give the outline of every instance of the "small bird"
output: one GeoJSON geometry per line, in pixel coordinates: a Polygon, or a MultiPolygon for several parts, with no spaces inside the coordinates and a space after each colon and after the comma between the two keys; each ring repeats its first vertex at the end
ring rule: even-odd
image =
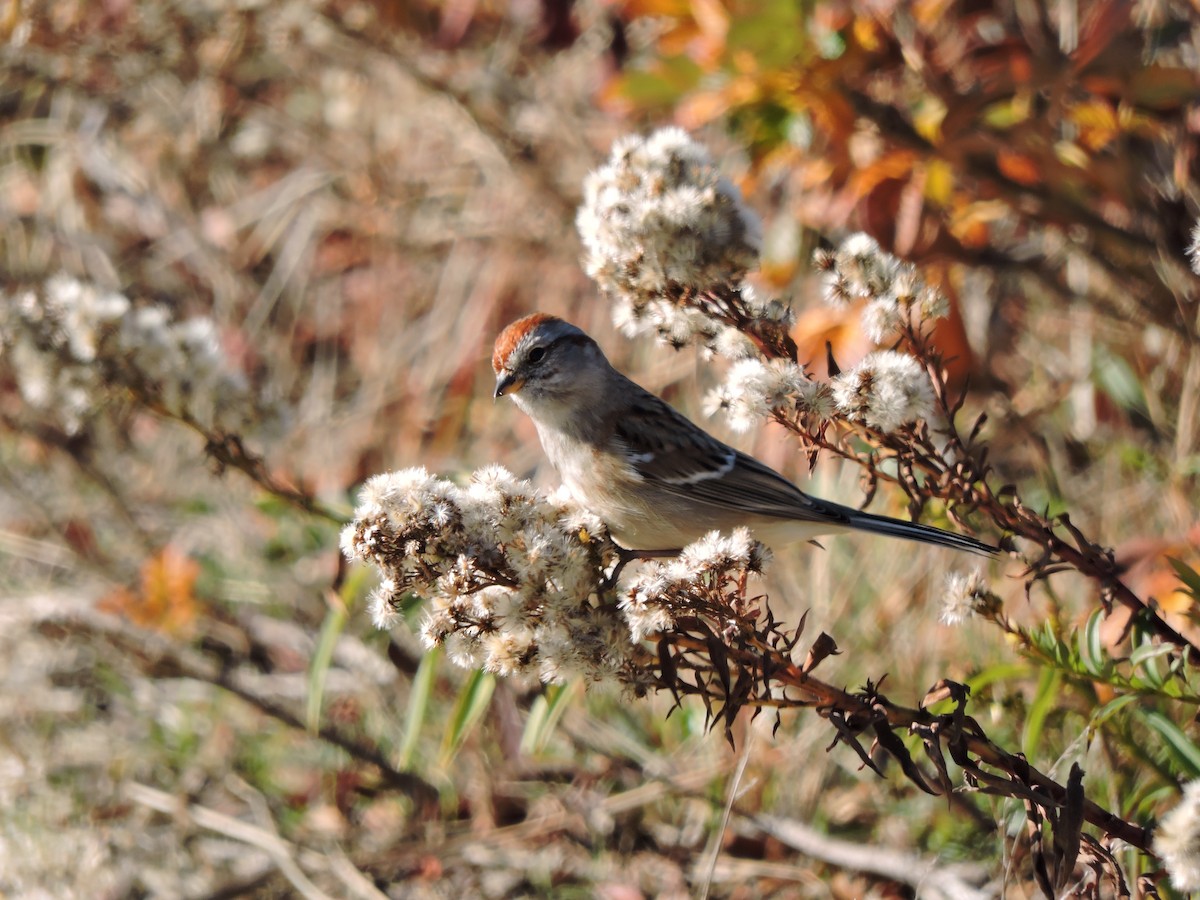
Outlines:
{"type": "Polygon", "coordinates": [[[764,543],[774,546],[853,529],[985,554],[997,553],[997,549],[976,539],[916,523],[871,514],[808,495],[770,467],[718,440],[667,404],[614,369],[596,342],[579,328],[557,317],[537,312],[510,324],[496,339],[492,361],[497,378],[494,397],[509,396],[534,422],[544,449],[575,501],[604,520],[614,540],[635,558],[671,555],[712,530],[726,531],[745,525],[764,543]]]}

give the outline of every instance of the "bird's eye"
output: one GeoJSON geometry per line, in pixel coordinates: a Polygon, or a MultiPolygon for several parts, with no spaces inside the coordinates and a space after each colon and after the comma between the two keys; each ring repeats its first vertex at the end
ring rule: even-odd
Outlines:
{"type": "Polygon", "coordinates": [[[546,348],[538,346],[531,349],[526,357],[529,363],[538,363],[546,356],[546,348]]]}

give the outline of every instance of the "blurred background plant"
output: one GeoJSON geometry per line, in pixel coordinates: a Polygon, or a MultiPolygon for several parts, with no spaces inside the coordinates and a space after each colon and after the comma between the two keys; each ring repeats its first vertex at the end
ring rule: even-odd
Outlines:
{"type": "MultiPolygon", "coordinates": [[[[858,230],[907,261],[948,301],[930,339],[968,426],[980,411],[999,498],[1006,483],[1035,517],[1065,514],[1111,569],[1091,572],[1035,555],[991,572],[988,601],[959,573],[960,625],[941,624],[948,553],[846,537],[777,555],[764,585],[776,621],[833,635],[843,653],[823,659],[822,677],[855,690],[871,682],[908,709],[945,679],[971,688],[965,708],[994,742],[1125,821],[1149,827],[1200,773],[1193,660],[1200,543],[1195,514],[1200,398],[1196,284],[1186,253],[1196,219],[1200,26],[1185,3],[920,4],[451,2],[9,2],[0,18],[0,257],[4,271],[0,374],[0,549],[5,554],[0,636],[0,890],[11,896],[757,896],[1027,896],[1086,877],[1052,841],[1073,828],[985,790],[926,796],[880,755],[859,757],[811,710],[727,720],[735,747],[707,728],[705,704],[656,694],[634,704],[578,683],[520,687],[422,652],[418,603],[397,610],[415,627],[376,632],[366,612],[369,572],[342,568],[335,546],[357,485],[373,473],[419,465],[458,477],[494,461],[552,488],[531,425],[491,397],[490,340],[505,323],[535,308],[566,316],[597,337],[617,365],[703,422],[703,397],[730,387],[723,362],[618,335],[611,308],[584,273],[573,223],[586,179],[619,135],[673,121],[699,133],[764,222],[756,296],[785,298],[796,318],[756,346],[789,350],[823,380],[877,350],[859,295],[828,306],[812,252],[858,230]],[[1168,629],[1155,629],[1112,593],[1114,577],[1168,629]]],[[[778,427],[725,436],[799,479],[811,461],[778,427]]],[[[824,450],[812,473],[814,492],[860,504],[862,463],[824,450]]],[[[922,486],[881,465],[872,510],[902,515],[922,486]]],[[[1117,843],[1106,846],[1137,893],[1158,863],[1117,843]]],[[[1190,849],[1195,820],[1173,813],[1173,851],[1190,849]]],[[[937,525],[955,497],[925,510],[937,525]]]]}

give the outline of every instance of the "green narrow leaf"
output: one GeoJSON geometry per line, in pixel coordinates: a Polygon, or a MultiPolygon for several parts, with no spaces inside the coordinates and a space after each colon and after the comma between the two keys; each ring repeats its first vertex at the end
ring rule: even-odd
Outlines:
{"type": "Polygon", "coordinates": [[[1140,378],[1127,361],[1101,345],[1096,345],[1093,357],[1093,377],[1101,389],[1119,406],[1124,409],[1146,412],[1146,401],[1140,378]]]}
{"type": "Polygon", "coordinates": [[[310,733],[316,733],[319,729],[325,684],[334,649],[348,619],[347,607],[342,601],[330,606],[323,623],[309,667],[307,681],[306,726],[310,733]]]}
{"type": "Polygon", "coordinates": [[[1157,710],[1152,710],[1139,713],[1142,720],[1163,738],[1172,757],[1181,766],[1188,777],[1193,778],[1200,776],[1200,748],[1173,722],[1157,710]]]}
{"type": "Polygon", "coordinates": [[[1061,673],[1053,669],[1045,669],[1042,674],[1032,703],[1028,712],[1022,743],[1023,752],[1030,758],[1036,758],[1038,745],[1042,734],[1046,718],[1058,699],[1058,690],[1061,683],[1061,673]]]}
{"type": "Polygon", "coordinates": [[[436,680],[435,676],[442,654],[441,647],[434,646],[422,658],[412,682],[408,704],[405,714],[404,732],[397,756],[397,769],[409,770],[436,680]]]}
{"type": "Polygon", "coordinates": [[[1166,677],[1159,667],[1158,659],[1165,653],[1171,652],[1172,648],[1168,645],[1152,646],[1144,644],[1133,652],[1130,657],[1134,676],[1131,680],[1135,683],[1141,682],[1157,690],[1162,688],[1166,677]]]}
{"type": "Polygon", "coordinates": [[[1156,644],[1150,641],[1146,641],[1137,647],[1131,652],[1129,659],[1131,667],[1137,668],[1149,660],[1173,653],[1178,652],[1178,648],[1169,644],[1156,644]]]}
{"type": "Polygon", "coordinates": [[[1031,666],[1021,662],[1004,662],[989,667],[980,671],[965,682],[974,697],[985,687],[998,682],[1025,680],[1031,673],[1031,666]]]}
{"type": "Polygon", "coordinates": [[[460,748],[463,742],[482,716],[490,702],[495,684],[495,676],[480,670],[476,670],[472,672],[459,695],[454,708],[449,726],[443,740],[439,765],[446,767],[460,748]]]}
{"type": "Polygon", "coordinates": [[[569,685],[555,684],[547,685],[543,692],[533,703],[521,740],[520,749],[523,754],[533,754],[542,751],[569,704],[569,699],[574,693],[573,689],[577,681],[569,685]]]}
{"type": "Polygon", "coordinates": [[[1090,727],[1094,729],[1100,728],[1122,708],[1132,702],[1143,699],[1138,693],[1129,693],[1118,696],[1093,713],[1090,719],[1090,727]]]}
{"type": "Polygon", "coordinates": [[[1096,610],[1088,619],[1078,638],[1080,656],[1086,672],[1096,677],[1101,677],[1106,667],[1106,660],[1101,641],[1101,622],[1103,615],[1103,610],[1096,610]]]}
{"type": "Polygon", "coordinates": [[[1194,599],[1200,601],[1200,573],[1182,561],[1172,557],[1166,557],[1175,570],[1187,591],[1194,599]]]}

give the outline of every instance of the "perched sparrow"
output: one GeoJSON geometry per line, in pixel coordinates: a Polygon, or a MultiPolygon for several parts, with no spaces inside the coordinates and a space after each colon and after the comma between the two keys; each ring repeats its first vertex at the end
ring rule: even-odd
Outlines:
{"type": "Polygon", "coordinates": [[[618,544],[643,556],[668,555],[714,530],[726,531],[747,525],[762,542],[773,545],[854,529],[982,553],[996,553],[995,548],[973,538],[925,525],[874,515],[807,495],[773,469],[714,438],[673,408],[614,369],[595,342],[576,326],[540,312],[511,323],[496,339],[492,363],[497,376],[495,398],[507,395],[533,419],[544,449],[576,501],[603,519],[618,544]]]}

